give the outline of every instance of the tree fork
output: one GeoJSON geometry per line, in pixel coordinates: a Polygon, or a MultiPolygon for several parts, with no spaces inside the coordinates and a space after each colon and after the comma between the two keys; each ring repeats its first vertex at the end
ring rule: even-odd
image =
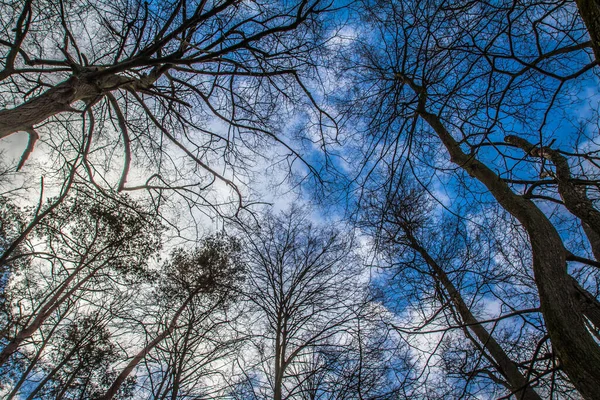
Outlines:
{"type": "Polygon", "coordinates": [[[562,363],[563,369],[579,392],[587,399],[600,399],[600,349],[588,330],[578,300],[574,298],[570,279],[566,271],[566,252],[559,234],[544,214],[533,202],[515,194],[498,175],[472,155],[466,154],[447,130],[437,115],[429,113],[425,108],[426,94],[422,88],[412,82],[408,83],[421,95],[417,111],[439,137],[449,154],[452,162],[464,170],[483,184],[503,208],[520,221],[529,235],[532,248],[534,276],[539,292],[541,308],[551,341],[562,363]]]}
{"type": "Polygon", "coordinates": [[[89,68],[82,72],[76,73],[69,78],[37,96],[11,109],[5,110],[0,110],[0,139],[21,131],[25,131],[31,134],[33,127],[62,112],[82,112],[71,105],[78,101],[90,102],[116,89],[125,88],[136,91],[144,90],[150,88],[161,73],[152,73],[139,79],[132,78],[114,74],[103,75],[101,69],[89,68]]]}

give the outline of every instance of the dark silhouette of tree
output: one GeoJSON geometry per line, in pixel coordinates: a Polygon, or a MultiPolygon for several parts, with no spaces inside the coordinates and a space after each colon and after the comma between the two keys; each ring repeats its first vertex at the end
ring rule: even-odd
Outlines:
{"type": "Polygon", "coordinates": [[[325,39],[320,33],[321,17],[333,4],[316,0],[289,2],[256,2],[188,0],[157,1],[117,0],[39,1],[25,0],[3,6],[0,84],[3,96],[0,112],[0,139],[21,132],[28,132],[29,142],[17,167],[22,168],[39,138],[46,144],[47,155],[57,161],[50,170],[68,164],[99,186],[119,190],[147,190],[159,198],[165,189],[178,192],[193,207],[208,213],[207,206],[223,212],[221,206],[244,207],[240,188],[247,167],[270,144],[284,145],[285,153],[281,158],[301,158],[298,152],[285,144],[281,132],[286,107],[297,102],[305,103],[324,119],[328,115],[319,109],[299,77],[314,66],[325,39]],[[227,186],[228,198],[211,197],[209,190],[216,182],[220,190],[227,186]],[[141,179],[132,178],[131,170],[139,174],[141,179]]]}
{"type": "Polygon", "coordinates": [[[411,398],[413,388],[412,383],[414,369],[410,361],[411,357],[402,339],[390,328],[386,317],[381,315],[381,309],[370,302],[365,302],[356,309],[356,314],[344,332],[344,340],[314,347],[311,351],[309,359],[304,361],[302,367],[305,371],[303,375],[291,375],[290,379],[298,379],[295,397],[302,399],[351,399],[362,398],[366,399],[411,398]]]}
{"type": "MultiPolygon", "coordinates": [[[[363,225],[375,238],[378,247],[388,262],[395,266],[389,275],[392,282],[411,282],[414,291],[406,290],[407,303],[416,305],[423,315],[429,315],[422,324],[412,330],[412,335],[422,335],[435,330],[445,334],[440,338],[445,367],[449,375],[456,374],[462,379],[459,384],[468,387],[470,382],[477,386],[477,378],[491,381],[493,385],[500,385],[518,398],[542,398],[531,386],[540,386],[540,379],[552,371],[537,364],[536,354],[531,360],[523,358],[534,351],[536,343],[531,344],[532,348],[523,347],[519,354],[514,351],[520,344],[508,341],[509,332],[499,333],[498,324],[511,318],[523,318],[539,312],[536,307],[520,310],[515,307],[516,302],[505,299],[512,312],[490,319],[477,317],[476,305],[480,298],[497,286],[517,283],[508,271],[488,247],[490,242],[485,235],[473,229],[468,234],[460,220],[436,217],[432,211],[434,207],[430,198],[422,187],[412,184],[404,177],[398,180],[398,186],[390,197],[380,199],[375,192],[369,196],[369,206],[365,209],[363,225]],[[462,331],[464,340],[452,334],[451,329],[462,331]],[[461,292],[461,285],[468,289],[468,298],[461,292]],[[534,366],[542,373],[532,373],[534,366]],[[470,239],[474,235],[477,241],[470,239]]],[[[524,337],[537,333],[523,327],[518,334],[524,337]]],[[[392,303],[398,298],[393,291],[387,295],[392,303]]],[[[411,328],[402,328],[401,333],[411,335],[411,328]]]]}
{"type": "Polygon", "coordinates": [[[305,209],[294,208],[279,215],[268,215],[258,221],[258,225],[247,230],[248,288],[247,297],[255,311],[252,315],[258,356],[255,366],[268,382],[269,387],[256,390],[265,390],[276,399],[295,397],[305,390],[305,386],[316,372],[312,366],[317,349],[338,344],[353,316],[352,309],[354,302],[359,302],[361,294],[358,282],[358,266],[352,252],[353,241],[351,237],[338,231],[311,223],[305,209]]]}
{"type": "Polygon", "coordinates": [[[497,204],[494,214],[509,219],[520,228],[512,240],[525,241],[531,252],[531,264],[541,308],[553,351],[570,381],[585,398],[596,398],[600,392],[600,348],[597,343],[598,303],[593,283],[586,287],[583,282],[596,282],[597,271],[588,268],[583,275],[573,272],[575,261],[593,265],[597,262],[567,249],[561,234],[568,220],[579,235],[583,230],[593,249],[598,233],[594,220],[596,211],[597,159],[595,151],[582,150],[577,144],[594,137],[587,137],[584,128],[568,126],[573,100],[587,82],[594,82],[598,64],[593,54],[597,46],[596,33],[591,30],[587,11],[569,2],[532,3],[460,3],[440,2],[364,3],[363,12],[370,31],[357,46],[356,57],[350,61],[358,86],[364,90],[351,100],[349,112],[365,117],[363,137],[367,137],[365,174],[383,192],[394,193],[394,179],[411,169],[423,187],[433,193],[436,184],[452,185],[452,198],[481,211],[484,204],[497,204]],[[555,144],[559,139],[566,150],[555,144]]]}
{"type": "Polygon", "coordinates": [[[358,399],[495,397],[538,398],[600,398],[600,158],[598,149],[600,33],[600,3],[596,0],[463,2],[451,0],[384,2],[189,0],[19,0],[0,4],[0,146],[20,137],[29,141],[17,156],[0,150],[0,392],[8,398],[240,398],[358,399]],[[281,214],[243,215],[261,190],[252,182],[261,166],[299,177],[296,188],[309,189],[338,215],[342,199],[351,205],[352,226],[337,222],[312,223],[309,209],[295,207],[281,214]],[[203,233],[211,228],[199,221],[207,216],[244,239],[203,233]],[[367,263],[365,240],[374,248],[367,263]],[[327,182],[333,196],[321,198],[327,182]],[[339,30],[355,31],[343,38],[339,30]]]}
{"type": "MultiPolygon", "coordinates": [[[[63,331],[56,335],[53,345],[55,349],[52,353],[41,379],[34,388],[27,394],[27,399],[42,398],[95,398],[106,390],[107,380],[113,373],[110,366],[118,357],[115,344],[111,342],[109,331],[103,326],[108,320],[100,321],[97,314],[91,314],[68,324],[63,331]]],[[[124,392],[122,398],[126,397],[124,392]]]]}
{"type": "Polygon", "coordinates": [[[118,278],[123,284],[152,279],[153,275],[148,268],[148,261],[160,247],[160,237],[162,229],[153,215],[138,207],[125,196],[117,195],[111,199],[104,197],[101,203],[95,195],[84,191],[79,191],[55,208],[28,233],[19,251],[6,259],[6,264],[20,263],[19,268],[11,277],[24,277],[14,281],[14,286],[8,290],[12,299],[9,313],[16,309],[20,315],[12,315],[7,322],[16,321],[2,328],[5,333],[3,337],[4,345],[0,353],[0,363],[4,364],[17,351],[62,307],[77,301],[86,291],[95,290],[109,292],[114,278],[118,278]]]}
{"type": "MultiPolygon", "coordinates": [[[[175,359],[175,367],[179,368],[172,379],[163,379],[160,384],[168,386],[159,389],[159,395],[177,398],[184,389],[183,368],[192,368],[192,372],[201,372],[190,379],[200,379],[202,371],[186,365],[193,357],[202,355],[192,349],[181,352],[170,345],[182,334],[189,345],[190,333],[189,325],[196,322],[201,336],[192,339],[197,341],[207,339],[211,331],[223,323],[212,319],[218,310],[231,300],[243,276],[244,266],[239,257],[241,247],[235,239],[224,235],[216,235],[204,239],[198,248],[192,251],[176,250],[163,267],[160,284],[153,296],[151,306],[158,304],[164,309],[157,313],[160,318],[155,325],[158,329],[158,333],[150,334],[143,345],[119,373],[104,394],[98,398],[111,399],[119,392],[122,385],[143,360],[159,346],[175,359]],[[167,338],[172,340],[164,344],[167,338]]],[[[227,350],[227,343],[222,343],[204,355],[209,357],[207,364],[223,355],[223,349],[227,350]]],[[[144,322],[144,330],[149,331],[152,324],[144,322]]]]}

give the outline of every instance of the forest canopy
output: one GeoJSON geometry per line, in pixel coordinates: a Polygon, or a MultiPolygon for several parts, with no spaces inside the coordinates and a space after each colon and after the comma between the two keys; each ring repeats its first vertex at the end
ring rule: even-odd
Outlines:
{"type": "Polygon", "coordinates": [[[8,399],[471,399],[598,399],[600,395],[600,4],[593,0],[546,1],[210,0],[18,0],[0,2],[0,397],[8,399]]]}

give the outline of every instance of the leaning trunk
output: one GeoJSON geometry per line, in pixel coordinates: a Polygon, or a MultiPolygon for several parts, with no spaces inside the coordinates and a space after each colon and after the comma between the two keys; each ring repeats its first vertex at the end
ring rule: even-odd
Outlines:
{"type": "Polygon", "coordinates": [[[515,395],[517,399],[528,400],[540,400],[541,398],[529,385],[529,383],[519,370],[517,366],[491,334],[487,330],[476,318],[471,312],[468,306],[464,301],[461,294],[448,277],[444,270],[417,241],[409,231],[405,231],[410,242],[410,246],[420,254],[433,271],[435,277],[442,285],[449,296],[456,310],[464,322],[477,338],[480,344],[488,353],[493,360],[497,370],[507,381],[511,394],[515,395]]]}
{"type": "Polygon", "coordinates": [[[421,93],[421,103],[418,111],[421,116],[434,130],[450,154],[451,161],[485,185],[501,206],[519,220],[529,235],[532,251],[534,276],[539,293],[541,308],[552,344],[562,364],[563,369],[573,384],[585,398],[600,399],[600,348],[590,334],[578,302],[574,297],[570,278],[566,270],[566,252],[559,234],[545,215],[533,202],[515,194],[498,175],[474,157],[463,152],[459,144],[446,129],[438,116],[425,111],[425,94],[421,93]]]}
{"type": "Polygon", "coordinates": [[[110,400],[117,394],[121,386],[136,367],[146,356],[153,349],[162,341],[170,335],[175,329],[179,317],[195,296],[195,294],[191,294],[177,310],[171,319],[167,329],[150,342],[140,351],[133,358],[121,372],[110,387],[103,396],[99,397],[99,400],[110,400]]]}
{"type": "Polygon", "coordinates": [[[51,117],[65,111],[75,111],[71,105],[77,101],[92,97],[99,91],[94,86],[83,82],[76,77],[72,77],[67,80],[57,85],[38,96],[14,108],[0,111],[0,139],[20,131],[27,131],[51,117]]]}
{"type": "Polygon", "coordinates": [[[133,90],[142,90],[151,86],[157,77],[153,75],[144,79],[138,80],[114,74],[103,75],[100,71],[95,70],[77,74],[58,84],[45,92],[14,108],[0,111],[0,139],[20,131],[31,131],[35,126],[60,113],[67,111],[79,111],[71,106],[78,101],[89,103],[93,102],[106,93],[121,88],[127,88],[133,90]]]}

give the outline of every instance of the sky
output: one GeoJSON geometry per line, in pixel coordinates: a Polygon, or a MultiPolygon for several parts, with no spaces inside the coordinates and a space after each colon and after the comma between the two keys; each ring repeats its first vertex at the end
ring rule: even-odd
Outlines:
{"type": "MultiPolygon", "coordinates": [[[[319,135],[317,113],[313,110],[306,111],[310,101],[304,98],[300,108],[280,115],[276,127],[291,147],[300,151],[307,161],[323,174],[328,186],[324,190],[307,173],[307,167],[296,159],[290,165],[285,158],[288,150],[271,140],[262,141],[257,147],[262,156],[250,160],[245,169],[234,170],[223,163],[221,149],[215,154],[193,154],[212,160],[210,166],[227,178],[235,178],[245,199],[259,202],[252,209],[268,208],[276,212],[289,209],[293,204],[309,206],[310,218],[313,222],[346,227],[341,220],[356,203],[361,189],[348,181],[353,178],[365,178],[359,163],[361,146],[368,133],[361,130],[369,125],[360,119],[347,119],[340,133],[326,128],[326,135],[340,134],[340,143],[328,143],[335,173],[326,170],[319,135]],[[303,134],[304,140],[294,137],[298,133],[303,134]]],[[[424,181],[437,201],[431,217],[441,222],[446,213],[468,211],[463,215],[470,220],[466,228],[468,235],[475,235],[486,226],[483,216],[496,210],[480,203],[492,203],[492,197],[472,180],[464,181],[464,174],[456,174],[442,146],[436,140],[428,143],[423,139],[415,151],[414,171],[424,181]],[[465,198],[465,185],[471,191],[465,198]],[[431,166],[439,168],[432,173],[431,166]]],[[[590,74],[585,78],[563,86],[564,94],[551,109],[543,130],[545,144],[555,139],[554,145],[567,150],[596,150],[598,107],[600,100],[599,82],[596,75],[590,74]]],[[[22,171],[13,177],[12,185],[25,183],[28,189],[20,193],[22,204],[35,205],[40,196],[40,175],[44,176],[44,194],[46,198],[56,195],[63,176],[54,172],[61,158],[50,147],[61,149],[66,143],[51,143],[51,133],[60,127],[56,124],[41,128],[42,137],[22,171]]],[[[200,199],[197,192],[186,199],[168,194],[163,216],[173,223],[173,245],[196,241],[208,233],[223,229],[227,223],[205,204],[189,206],[190,201],[200,199]]],[[[492,132],[492,140],[501,142],[505,132],[517,132],[534,141],[539,127],[552,92],[548,91],[532,96],[536,88],[526,87],[517,95],[524,97],[525,106],[517,104],[519,114],[502,114],[497,129],[492,132]]],[[[316,102],[331,115],[342,118],[343,105],[338,96],[351,92],[353,83],[350,75],[337,74],[339,64],[319,66],[304,82],[316,102]]],[[[326,33],[325,50],[341,54],[351,51],[357,41],[376,47],[391,38],[389,32],[378,39],[379,32],[343,11],[333,21],[339,23],[326,33]]],[[[101,175],[106,178],[107,186],[115,187],[123,164],[121,146],[113,147],[116,128],[107,124],[99,128],[93,155],[101,175]]],[[[207,175],[194,164],[184,160],[184,153],[173,146],[162,143],[161,148],[166,149],[163,168],[169,171],[177,183],[188,183],[200,177],[207,182],[207,175]]],[[[540,171],[523,162],[521,151],[506,151],[510,157],[500,157],[497,148],[479,151],[480,159],[499,170],[514,170],[515,176],[534,177],[540,171]]],[[[508,310],[491,294],[493,287],[488,292],[473,294],[478,300],[477,312],[481,319],[496,316],[508,310]]],[[[19,133],[0,141],[0,150],[8,156],[4,161],[14,165],[27,144],[27,134],[19,133]]],[[[132,169],[128,183],[137,186],[155,172],[155,153],[148,151],[132,169]]],[[[397,312],[398,319],[417,325],[427,318],[398,297],[390,300],[398,304],[379,304],[397,312]]],[[[566,241],[572,236],[571,226],[574,220],[556,207],[544,205],[542,209],[551,215],[566,241]]],[[[234,193],[220,180],[211,185],[208,202],[217,203],[235,201],[234,193]]],[[[414,336],[414,356],[431,351],[441,336],[439,332],[429,336],[414,336]]],[[[225,125],[215,119],[208,119],[203,126],[224,137],[231,133],[225,125]]],[[[364,232],[358,231],[362,255],[369,256],[372,243],[364,232]]],[[[180,140],[189,145],[195,140],[205,137],[202,132],[191,130],[189,136],[180,140]]],[[[382,280],[388,275],[382,270],[365,268],[366,275],[382,280]]],[[[390,126],[390,132],[406,133],[399,117],[390,126]]],[[[48,35],[44,43],[51,52],[59,40],[48,35]]],[[[131,193],[136,198],[149,200],[147,194],[141,191],[131,193]]],[[[460,88],[466,98],[479,88],[460,88]]],[[[252,158],[252,151],[241,145],[241,155],[252,158]]],[[[485,119],[489,108],[484,108],[473,116],[485,119]]],[[[403,136],[398,140],[399,148],[408,146],[410,142],[403,136]]],[[[382,264],[387,261],[374,257],[366,257],[372,263],[382,264]]],[[[464,286],[476,281],[476,277],[466,277],[464,286]]],[[[492,266],[507,262],[499,258],[491,261],[492,266]]],[[[386,173],[383,167],[372,176],[381,177],[386,173]]],[[[508,233],[512,227],[507,225],[496,229],[508,233]]],[[[71,140],[75,143],[82,138],[73,133],[71,140]]],[[[133,116],[141,110],[132,108],[127,110],[133,116]]],[[[79,25],[78,35],[83,35],[84,27],[79,25]]],[[[232,215],[231,207],[225,206],[224,210],[232,215]]],[[[585,242],[581,251],[589,254],[585,242]]],[[[426,127],[419,125],[423,138],[426,127]]],[[[245,90],[243,82],[236,89],[245,90]]],[[[93,37],[82,41],[89,44],[93,37]]]]}

